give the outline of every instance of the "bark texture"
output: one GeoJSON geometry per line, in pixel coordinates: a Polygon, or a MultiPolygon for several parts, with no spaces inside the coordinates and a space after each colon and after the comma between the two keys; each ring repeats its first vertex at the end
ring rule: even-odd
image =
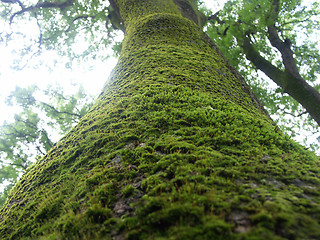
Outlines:
{"type": "MultiPolygon", "coordinates": [[[[115,0],[111,3],[116,6],[127,30],[119,62],[95,105],[82,121],[25,174],[15,188],[1,212],[0,239],[6,239],[319,239],[320,232],[319,158],[284,136],[261,109],[245,83],[227,64],[217,50],[194,22],[182,16],[180,9],[173,0],[115,0]]],[[[192,0],[184,3],[192,4],[192,0]]]]}

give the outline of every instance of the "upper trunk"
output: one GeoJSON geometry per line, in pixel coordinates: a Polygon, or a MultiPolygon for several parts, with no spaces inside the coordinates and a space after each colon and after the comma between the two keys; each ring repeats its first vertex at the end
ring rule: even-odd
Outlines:
{"type": "Polygon", "coordinates": [[[251,239],[316,239],[320,237],[319,218],[319,159],[280,133],[262,109],[242,79],[225,61],[216,48],[195,23],[199,24],[193,1],[153,0],[120,0],[111,2],[123,21],[126,33],[119,61],[110,79],[93,108],[70,133],[66,136],[41,160],[34,165],[16,186],[1,213],[0,239],[37,239],[43,234],[45,239],[251,239]]]}

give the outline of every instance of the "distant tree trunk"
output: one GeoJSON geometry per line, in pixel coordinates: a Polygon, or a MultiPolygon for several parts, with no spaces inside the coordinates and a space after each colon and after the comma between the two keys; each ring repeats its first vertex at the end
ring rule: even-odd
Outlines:
{"type": "Polygon", "coordinates": [[[15,188],[1,212],[0,239],[320,239],[320,229],[319,158],[283,135],[264,112],[241,77],[229,66],[219,52],[197,25],[201,21],[192,0],[112,0],[111,3],[123,21],[126,32],[120,59],[108,83],[94,106],[75,128],[68,134],[25,174],[15,188]]]}

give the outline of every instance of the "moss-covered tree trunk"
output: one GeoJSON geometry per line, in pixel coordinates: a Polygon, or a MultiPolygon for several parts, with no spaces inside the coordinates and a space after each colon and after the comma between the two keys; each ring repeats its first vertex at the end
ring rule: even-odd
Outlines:
{"type": "Polygon", "coordinates": [[[320,227],[319,158],[284,136],[261,109],[245,83],[227,64],[211,42],[199,29],[200,21],[191,0],[117,0],[111,2],[123,21],[126,33],[121,56],[108,84],[104,89],[95,105],[82,121],[25,174],[15,188],[1,212],[0,239],[224,239],[320,239],[320,227]]]}

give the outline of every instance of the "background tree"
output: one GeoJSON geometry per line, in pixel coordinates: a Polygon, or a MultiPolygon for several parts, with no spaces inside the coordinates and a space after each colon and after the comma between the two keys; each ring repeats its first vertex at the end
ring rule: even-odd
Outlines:
{"type": "Polygon", "coordinates": [[[0,206],[4,203],[10,190],[16,181],[36,159],[40,159],[55,143],[59,138],[67,133],[87,112],[91,107],[93,102],[93,98],[87,95],[81,86],[74,95],[65,94],[62,88],[58,86],[55,87],[49,86],[48,89],[42,91],[35,86],[31,86],[27,88],[16,88],[7,99],[7,104],[13,107],[19,108],[20,112],[15,114],[13,122],[5,122],[0,128],[0,184],[6,187],[0,197],[0,206]]]}
{"type": "MultiPolygon", "coordinates": [[[[268,111],[279,124],[293,137],[304,131],[309,131],[309,135],[318,136],[318,143],[314,140],[310,147],[315,151],[320,148],[319,142],[320,138],[319,130],[320,86],[319,82],[320,64],[320,57],[318,40],[315,36],[319,35],[319,25],[320,6],[318,2],[265,0],[257,1],[247,1],[237,0],[227,2],[222,10],[211,15],[207,31],[233,66],[237,68],[245,78],[268,111]],[[269,77],[278,87],[271,87],[265,76],[269,77]],[[259,69],[260,75],[256,74],[259,69]],[[266,75],[262,76],[261,71],[266,75]]],[[[304,138],[304,143],[308,142],[308,138],[304,138]]]]}

